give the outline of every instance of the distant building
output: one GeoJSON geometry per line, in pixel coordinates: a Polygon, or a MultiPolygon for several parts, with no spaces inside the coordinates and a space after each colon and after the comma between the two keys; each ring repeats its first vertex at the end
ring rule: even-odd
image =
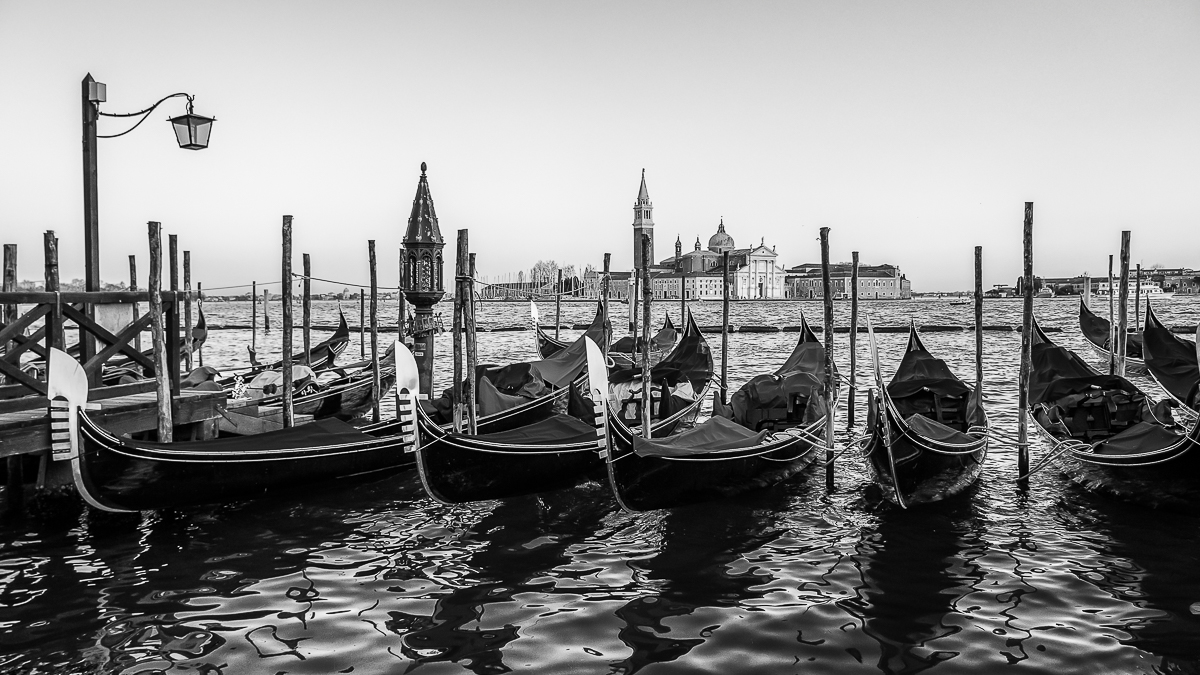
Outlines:
{"type": "MultiPolygon", "coordinates": [[[[874,265],[860,265],[858,275],[858,296],[863,299],[910,299],[912,295],[911,284],[898,267],[890,264],[874,265]]],[[[824,288],[821,264],[811,263],[797,266],[787,270],[786,280],[788,297],[799,299],[823,298],[824,288]]],[[[851,298],[852,263],[830,264],[830,281],[833,298],[851,298]]]]}
{"type": "Polygon", "coordinates": [[[762,240],[758,246],[737,249],[733,237],[726,232],[722,217],[715,233],[709,238],[707,250],[702,248],[698,237],[692,251],[683,254],[681,239],[677,238],[675,256],[663,260],[651,268],[652,285],[655,299],[679,299],[681,292],[686,293],[687,299],[717,299],[722,297],[723,261],[725,252],[729,254],[730,298],[735,299],[781,299],[786,297],[785,270],[777,264],[778,255],[774,247],[767,247],[762,240]]]}

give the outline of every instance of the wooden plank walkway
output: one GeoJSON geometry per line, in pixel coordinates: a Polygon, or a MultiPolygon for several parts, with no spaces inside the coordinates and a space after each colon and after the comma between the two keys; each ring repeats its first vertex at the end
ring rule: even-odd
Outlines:
{"type": "MultiPolygon", "coordinates": [[[[94,401],[100,406],[99,410],[92,411],[88,414],[110,432],[119,435],[157,429],[157,400],[154,391],[94,401]]],[[[11,455],[44,452],[50,448],[49,418],[47,408],[0,413],[0,458],[11,455]]],[[[214,420],[220,417],[219,409],[226,405],[226,394],[222,392],[184,390],[174,399],[173,412],[174,427],[179,427],[214,420]]]]}

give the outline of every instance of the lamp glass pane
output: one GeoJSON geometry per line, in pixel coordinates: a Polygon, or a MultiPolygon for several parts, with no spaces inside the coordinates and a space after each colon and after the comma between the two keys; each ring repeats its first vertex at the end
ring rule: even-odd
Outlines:
{"type": "Polygon", "coordinates": [[[171,120],[177,139],[179,146],[184,147],[190,143],[190,128],[186,117],[179,117],[171,120]]]}
{"type": "Polygon", "coordinates": [[[200,118],[195,125],[193,137],[193,143],[201,148],[206,148],[208,144],[213,120],[205,118],[200,118]]]}

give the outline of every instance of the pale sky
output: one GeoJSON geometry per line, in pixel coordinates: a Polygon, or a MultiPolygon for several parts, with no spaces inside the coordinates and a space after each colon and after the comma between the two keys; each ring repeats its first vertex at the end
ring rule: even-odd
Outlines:
{"type": "MultiPolygon", "coordinates": [[[[697,235],[706,243],[721,216],[740,247],[766,239],[786,266],[819,260],[818,227],[831,226],[832,259],[899,264],[917,291],[968,289],[974,245],[984,246],[985,285],[1013,282],[1020,273],[1023,202],[1035,201],[1036,274],[1051,276],[1103,272],[1124,228],[1133,230],[1133,262],[1200,268],[1200,3],[1194,2],[512,2],[0,2],[0,242],[20,245],[20,278],[42,278],[42,231],[59,232],[63,278],[82,277],[82,184],[79,82],[87,72],[108,85],[107,112],[133,112],[176,90],[195,94],[196,112],[217,117],[209,150],[180,151],[165,118],[183,113],[182,99],[170,100],[129,136],[99,141],[101,273],[105,281],[128,281],[128,254],[137,253],[143,285],[147,262],[146,220],[158,220],[192,252],[194,278],[208,287],[279,279],[281,215],[295,216],[296,254],[311,252],[315,276],[365,283],[368,238],[378,240],[381,285],[396,285],[396,255],[424,160],[447,246],[467,227],[483,275],[526,270],[539,259],[600,266],[603,251],[613,252],[615,270],[631,265],[633,205],[643,167],[655,209],[657,259],[670,256],[678,234],[689,251],[697,235]]],[[[122,131],[127,122],[102,119],[101,134],[122,131]]]]}

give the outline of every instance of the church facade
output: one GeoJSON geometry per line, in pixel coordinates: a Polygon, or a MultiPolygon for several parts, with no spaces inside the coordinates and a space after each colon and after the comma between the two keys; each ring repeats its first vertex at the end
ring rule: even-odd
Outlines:
{"type": "Polygon", "coordinates": [[[715,233],[709,238],[707,248],[702,249],[700,239],[696,240],[692,251],[683,254],[681,239],[677,238],[675,256],[661,261],[651,269],[654,297],[658,299],[679,299],[683,293],[689,299],[718,299],[722,297],[723,259],[725,252],[729,254],[730,298],[735,299],[781,299],[786,298],[785,271],[778,263],[778,255],[774,246],[768,247],[763,240],[755,247],[737,248],[733,237],[727,232],[722,218],[715,233]]]}

